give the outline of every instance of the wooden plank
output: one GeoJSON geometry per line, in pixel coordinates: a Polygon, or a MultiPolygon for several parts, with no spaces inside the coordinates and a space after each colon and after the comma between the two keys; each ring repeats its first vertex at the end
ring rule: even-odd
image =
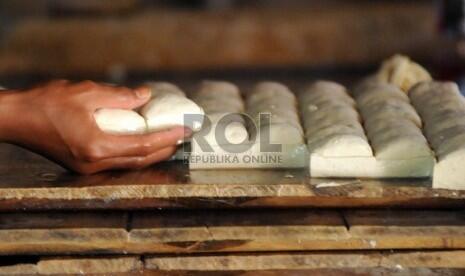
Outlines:
{"type": "Polygon", "coordinates": [[[221,275],[228,276],[232,275],[251,276],[259,275],[270,276],[305,276],[309,275],[322,276],[338,276],[342,275],[349,276],[362,276],[382,275],[405,276],[442,276],[446,275],[451,276],[462,276],[465,271],[464,269],[442,269],[420,268],[397,269],[395,268],[390,269],[388,268],[345,268],[343,269],[312,269],[300,270],[294,269],[265,270],[217,271],[178,271],[180,270],[172,271],[161,271],[151,270],[147,271],[142,275],[159,276],[167,276],[171,275],[180,276],[186,276],[221,275]]]}
{"type": "Polygon", "coordinates": [[[380,253],[378,252],[369,254],[364,263],[359,257],[361,253],[352,252],[343,256],[341,262],[337,262],[337,258],[341,257],[340,253],[331,254],[327,253],[323,255],[312,253],[287,254],[287,259],[280,255],[272,255],[266,254],[215,256],[210,257],[200,256],[195,257],[189,256],[167,257],[169,256],[148,257],[144,268],[139,256],[122,257],[124,256],[63,257],[43,258],[39,262],[29,263],[21,263],[10,265],[0,265],[0,275],[74,275],[78,274],[107,275],[201,275],[311,275],[410,275],[418,276],[443,275],[464,275],[465,269],[456,267],[456,257],[448,263],[444,262],[444,258],[455,254],[441,254],[424,252],[414,253],[418,256],[408,256],[404,253],[393,253],[382,256],[383,260],[392,260],[378,265],[380,253]],[[255,260],[261,260],[264,262],[250,266],[246,266],[255,260]],[[347,265],[347,259],[353,257],[354,264],[347,265]],[[434,258],[441,261],[432,262],[422,259],[434,258]],[[269,269],[265,267],[276,267],[279,265],[287,268],[269,269]],[[366,267],[353,267],[362,262],[366,267]],[[306,261],[316,255],[315,261],[306,261]],[[244,257],[250,258],[250,262],[244,262],[244,257]],[[199,261],[198,266],[191,265],[195,261],[199,261]],[[208,263],[206,266],[199,268],[200,264],[208,263]],[[407,264],[412,267],[405,267],[400,264],[407,264]],[[438,264],[445,267],[437,269],[438,264]],[[240,266],[242,269],[232,270],[240,266]],[[323,259],[324,255],[329,258],[323,259]]]}
{"type": "Polygon", "coordinates": [[[113,273],[135,273],[140,272],[143,267],[142,263],[139,257],[103,257],[99,258],[93,257],[84,257],[78,258],[74,257],[72,258],[44,258],[37,263],[38,272],[40,275],[87,274],[94,274],[113,275],[113,273]]]}
{"type": "Polygon", "coordinates": [[[0,265],[0,275],[36,275],[38,272],[36,264],[16,264],[12,265],[0,265]]]}
{"type": "Polygon", "coordinates": [[[332,248],[336,247],[342,249],[347,248],[349,238],[343,220],[336,211],[292,210],[247,210],[180,212],[168,214],[155,214],[154,212],[138,213],[133,214],[132,228],[129,235],[129,241],[136,252],[149,252],[155,248],[160,252],[218,252],[223,251],[234,252],[247,251],[306,250],[310,248],[317,250],[332,248]]]}
{"type": "Polygon", "coordinates": [[[381,210],[351,212],[342,219],[335,211],[292,210],[262,210],[215,212],[209,211],[187,212],[184,218],[176,214],[165,216],[157,215],[152,212],[144,213],[136,213],[133,217],[133,227],[130,233],[130,241],[136,244],[137,252],[148,252],[154,248],[175,252],[211,252],[226,251],[231,252],[315,250],[382,249],[465,249],[465,216],[463,211],[406,211],[388,212],[381,210]],[[359,221],[367,222],[368,226],[357,222],[359,221]],[[347,230],[345,223],[349,226],[347,230]]]}
{"type": "Polygon", "coordinates": [[[57,254],[86,253],[119,252],[123,251],[127,238],[127,233],[126,229],[127,221],[127,214],[123,212],[119,213],[85,213],[65,212],[55,213],[0,213],[0,255],[17,254],[57,254]]]}
{"type": "Polygon", "coordinates": [[[165,162],[143,170],[106,172],[89,176],[82,176],[70,173],[40,156],[14,146],[4,144],[0,146],[0,210],[95,209],[185,208],[216,208],[275,207],[405,207],[409,208],[420,207],[465,207],[465,191],[431,189],[431,180],[372,180],[350,179],[337,180],[327,179],[311,179],[305,170],[241,170],[219,171],[189,171],[187,166],[181,162],[165,162]]]}
{"type": "Polygon", "coordinates": [[[236,271],[259,270],[279,270],[283,269],[292,270],[300,270],[333,268],[383,268],[396,269],[400,272],[405,269],[414,268],[446,268],[465,269],[465,251],[432,251],[428,252],[409,252],[391,253],[371,252],[329,253],[264,254],[221,255],[211,256],[193,256],[145,257],[145,267],[150,270],[173,271],[183,270],[192,271],[236,271]]]}
{"type": "Polygon", "coordinates": [[[347,212],[343,217],[338,210],[293,209],[211,210],[156,210],[131,213],[86,212],[8,213],[0,214],[0,255],[23,254],[86,254],[103,253],[120,254],[124,253],[137,254],[228,252],[354,250],[409,249],[465,249],[465,220],[463,210],[435,211],[390,211],[380,210],[347,212]]]}
{"type": "Polygon", "coordinates": [[[456,211],[420,210],[344,210],[344,216],[349,227],[349,232],[352,239],[357,240],[368,245],[372,248],[384,248],[388,247],[397,248],[460,248],[465,248],[465,212],[463,209],[456,211]]]}
{"type": "Polygon", "coordinates": [[[103,75],[110,71],[127,70],[147,71],[152,70],[192,70],[253,67],[358,65],[377,62],[389,55],[400,52],[422,58],[428,58],[443,45],[436,36],[436,8],[430,0],[417,3],[397,3],[387,2],[346,3],[342,1],[336,5],[304,6],[285,10],[281,8],[260,10],[254,9],[242,9],[217,12],[209,11],[144,10],[129,17],[109,18],[60,18],[52,19],[32,18],[21,22],[5,34],[4,41],[0,46],[0,74],[41,73],[57,75],[86,73],[103,75]],[[121,43],[122,39],[132,43],[121,43]]]}

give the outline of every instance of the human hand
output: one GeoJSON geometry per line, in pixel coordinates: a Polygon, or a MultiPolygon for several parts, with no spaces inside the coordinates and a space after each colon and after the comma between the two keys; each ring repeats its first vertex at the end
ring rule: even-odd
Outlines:
{"type": "Polygon", "coordinates": [[[131,89],[95,83],[90,81],[86,81],[75,84],[65,81],[54,81],[44,85],[20,92],[12,91],[0,96],[0,137],[3,141],[19,145],[40,153],[72,170],[84,174],[90,174],[109,169],[135,169],[145,167],[168,158],[176,151],[176,142],[191,135],[191,131],[182,127],[174,128],[170,130],[140,135],[113,135],[105,133],[99,129],[94,119],[94,112],[101,108],[111,108],[134,109],[146,103],[150,97],[150,91],[146,88],[131,89]]]}

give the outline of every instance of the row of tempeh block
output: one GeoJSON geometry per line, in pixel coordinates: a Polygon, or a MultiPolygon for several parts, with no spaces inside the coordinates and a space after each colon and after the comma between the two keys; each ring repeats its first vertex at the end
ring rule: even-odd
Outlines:
{"type": "MultiPolygon", "coordinates": [[[[309,159],[311,175],[317,177],[429,177],[436,173],[435,183],[441,186],[458,187],[454,183],[446,184],[439,168],[446,167],[454,176],[446,178],[454,180],[460,169],[459,161],[452,165],[439,165],[446,155],[458,151],[465,143],[460,136],[465,119],[465,101],[454,83],[426,82],[412,88],[412,93],[406,93],[395,85],[368,80],[349,91],[340,84],[327,81],[317,81],[298,93],[299,102],[287,87],[279,83],[273,82],[258,83],[247,96],[244,104],[237,86],[227,82],[211,81],[203,82],[194,99],[212,119],[212,129],[207,136],[211,138],[208,142],[224,150],[214,151],[215,155],[230,153],[228,147],[241,149],[235,144],[245,141],[249,143],[251,149],[244,154],[264,154],[260,147],[265,141],[282,145],[281,155],[289,157],[279,165],[269,163],[262,167],[258,164],[232,163],[227,164],[219,162],[213,165],[207,164],[212,160],[206,160],[200,167],[195,164],[191,168],[278,167],[301,167],[309,165],[302,146],[305,137],[310,155],[309,159]],[[231,119],[223,122],[226,130],[225,140],[219,143],[218,138],[213,132],[218,126],[218,120],[227,112],[244,112],[250,117],[246,120],[240,116],[230,117],[238,122],[227,126],[231,119]],[[269,113],[271,117],[260,120],[259,113],[269,113]],[[434,153],[428,144],[431,143],[440,163],[436,162],[434,153]],[[303,128],[300,123],[297,107],[299,105],[303,128]]],[[[205,154],[199,146],[194,146],[194,154],[205,154]]]]}
{"type": "Polygon", "coordinates": [[[437,161],[434,168],[433,177],[433,186],[438,188],[465,189],[465,101],[456,84],[451,82],[433,82],[431,83],[422,83],[413,88],[409,94],[413,104],[420,114],[423,120],[423,129],[426,136],[436,155],[437,161]]]}
{"type": "Polygon", "coordinates": [[[194,101],[203,108],[208,118],[203,130],[195,134],[192,143],[192,150],[190,158],[190,167],[194,169],[231,168],[281,168],[304,167],[307,151],[304,144],[303,131],[300,123],[296,97],[286,86],[275,82],[264,82],[257,84],[253,90],[246,99],[244,105],[238,88],[231,83],[219,81],[204,81],[197,92],[193,96],[194,101]],[[246,116],[237,114],[245,112],[246,116]],[[236,114],[228,114],[230,111],[236,114]]]}
{"type": "Polygon", "coordinates": [[[434,162],[434,157],[421,130],[421,119],[414,109],[410,104],[408,96],[397,87],[389,84],[368,82],[358,86],[352,93],[353,98],[349,96],[349,92],[343,87],[335,83],[323,81],[319,81],[309,87],[302,95],[301,107],[307,131],[307,140],[311,157],[310,162],[310,171],[313,176],[322,177],[373,177],[377,178],[394,177],[427,177],[431,175],[434,162]]]}
{"type": "MultiPolygon", "coordinates": [[[[310,163],[310,171],[313,176],[394,177],[426,177],[433,176],[433,187],[442,188],[463,189],[465,149],[465,101],[456,84],[449,82],[423,82],[410,89],[407,95],[397,87],[392,85],[368,81],[353,89],[352,93],[360,113],[367,139],[358,129],[360,118],[353,113],[349,106],[353,104],[342,91],[343,89],[331,83],[321,82],[313,85],[305,94],[315,95],[314,89],[323,92],[324,88],[316,89],[322,86],[335,95],[332,99],[320,102],[304,103],[303,109],[312,109],[317,110],[324,105],[327,110],[320,118],[335,118],[332,123],[342,125],[338,128],[333,128],[332,132],[320,139],[325,146],[312,147],[311,139],[329,128],[307,137],[311,156],[310,163]],[[370,142],[374,157],[368,157],[371,151],[367,149],[367,141],[370,142]],[[340,99],[338,104],[334,104],[335,98],[340,99]],[[333,108],[328,108],[333,101],[333,108]],[[346,105],[341,108],[341,101],[346,105]]],[[[316,117],[307,111],[303,120],[311,120],[316,117]]],[[[320,100],[326,98],[313,96],[320,100]]],[[[311,124],[305,127],[312,128],[311,124]]]]}

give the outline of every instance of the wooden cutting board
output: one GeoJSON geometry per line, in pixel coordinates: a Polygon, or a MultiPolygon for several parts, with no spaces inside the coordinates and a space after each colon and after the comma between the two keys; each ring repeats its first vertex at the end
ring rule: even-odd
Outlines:
{"type": "Polygon", "coordinates": [[[0,148],[0,210],[45,209],[129,209],[152,208],[202,208],[281,207],[417,207],[445,208],[465,206],[465,191],[431,189],[431,180],[404,180],[322,179],[310,178],[306,170],[241,170],[189,171],[188,166],[180,162],[165,162],[143,170],[133,171],[115,171],[86,176],[76,175],[41,157],[28,151],[12,145],[2,144],[0,148]]]}

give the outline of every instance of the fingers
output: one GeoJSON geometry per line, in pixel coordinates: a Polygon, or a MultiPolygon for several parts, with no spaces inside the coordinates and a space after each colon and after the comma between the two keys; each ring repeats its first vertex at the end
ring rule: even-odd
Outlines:
{"type": "Polygon", "coordinates": [[[181,141],[190,136],[192,132],[189,128],[177,127],[172,129],[143,135],[127,135],[121,136],[102,133],[100,135],[97,139],[99,141],[92,143],[87,143],[86,148],[80,150],[82,156],[75,156],[85,161],[98,161],[104,159],[117,157],[146,156],[167,147],[176,146],[181,141]]]}
{"type": "Polygon", "coordinates": [[[92,174],[100,171],[112,169],[140,169],[151,165],[152,164],[166,160],[170,158],[175,152],[177,148],[174,146],[166,147],[144,157],[119,157],[111,158],[94,162],[89,162],[79,163],[72,166],[74,170],[80,173],[85,174],[92,174]]]}
{"type": "Polygon", "coordinates": [[[131,89],[124,87],[114,87],[107,85],[101,85],[95,89],[99,93],[93,93],[92,100],[94,108],[111,108],[130,109],[134,109],[144,104],[149,100],[151,96],[151,90],[147,87],[140,87],[135,89],[131,89]]]}
{"type": "Polygon", "coordinates": [[[114,156],[137,156],[146,155],[166,147],[172,146],[176,146],[178,143],[191,135],[191,130],[183,127],[177,127],[172,129],[143,135],[114,136],[109,137],[107,145],[111,145],[112,148],[106,149],[112,152],[114,156]]]}
{"type": "Polygon", "coordinates": [[[84,81],[73,84],[66,80],[55,80],[44,84],[47,86],[58,87],[62,87],[64,91],[70,92],[76,92],[80,93],[80,97],[87,103],[89,108],[94,110],[100,108],[111,108],[134,109],[146,103],[151,97],[151,91],[149,87],[143,86],[133,89],[125,87],[98,83],[91,81],[84,81]]]}

